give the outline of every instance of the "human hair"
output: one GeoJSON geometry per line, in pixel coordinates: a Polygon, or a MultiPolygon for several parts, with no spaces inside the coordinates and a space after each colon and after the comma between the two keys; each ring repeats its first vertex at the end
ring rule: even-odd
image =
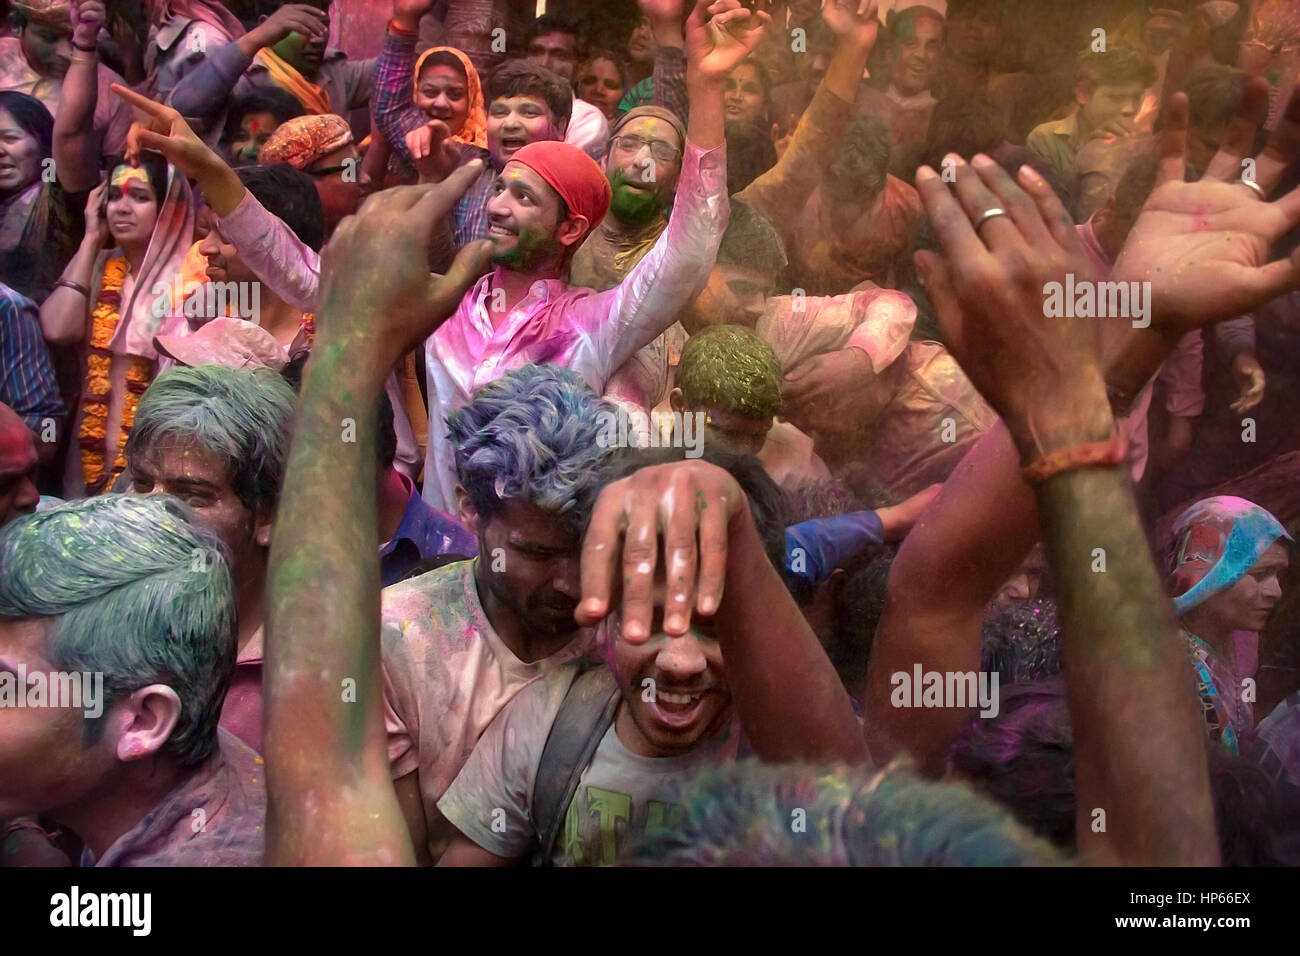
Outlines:
{"type": "Polygon", "coordinates": [[[698,458],[687,459],[685,447],[645,448],[628,448],[611,460],[606,470],[605,481],[609,483],[625,478],[644,468],[687,460],[699,460],[720,468],[731,475],[746,495],[751,515],[769,561],[783,576],[786,562],[785,528],[787,524],[785,496],[754,456],[735,451],[715,442],[703,442],[698,458]]]}
{"type": "Polygon", "coordinates": [[[677,383],[683,393],[687,407],[693,410],[717,407],[749,419],[769,421],[780,410],[782,398],[782,367],[772,347],[752,330],[740,326],[722,325],[707,328],[688,339],[682,353],[677,374],[677,383]]]}
{"type": "Polygon", "coordinates": [[[582,35],[578,23],[570,17],[549,13],[537,18],[531,25],[527,35],[527,42],[531,43],[535,38],[552,33],[560,33],[571,35],[575,42],[575,57],[579,54],[582,46],[581,39],[582,35]]]}
{"type": "Polygon", "coordinates": [[[943,158],[950,153],[969,158],[979,153],[989,154],[1006,139],[1006,118],[1003,110],[982,91],[949,96],[937,102],[933,110],[921,156],[922,163],[941,171],[943,158]]]}
{"type": "Polygon", "coordinates": [[[576,372],[559,366],[530,364],[512,371],[479,389],[467,404],[448,416],[449,439],[454,450],[457,479],[479,516],[489,519],[508,500],[520,500],[557,516],[572,529],[580,531],[585,525],[602,482],[601,470],[614,451],[598,441],[610,416],[616,413],[613,405],[600,398],[576,372]]]}
{"type": "Polygon", "coordinates": [[[1002,685],[1055,678],[1062,673],[1062,633],[1056,601],[1043,597],[1036,597],[1027,601],[1015,601],[997,608],[987,615],[982,627],[982,669],[988,672],[997,672],[1002,685]]]}
{"type": "Polygon", "coordinates": [[[283,221],[300,241],[315,251],[319,251],[324,243],[324,222],[321,201],[312,176],[285,163],[251,165],[236,169],[235,173],[243,184],[270,213],[283,221]]]}
{"type": "MultiPolygon", "coordinates": [[[[167,161],[158,153],[146,150],[139,154],[137,166],[145,170],[150,186],[154,193],[156,203],[160,211],[167,197],[169,182],[169,167],[167,161]]],[[[121,166],[131,166],[124,156],[111,158],[108,164],[107,171],[110,181],[114,170],[121,166]]]]}
{"type": "Polygon", "coordinates": [[[433,66],[443,66],[451,68],[460,76],[462,80],[468,81],[464,64],[455,54],[446,50],[428,54],[421,65],[421,73],[433,66]]]}
{"type": "Polygon", "coordinates": [[[10,113],[20,128],[37,141],[42,160],[52,156],[52,139],[54,124],[54,118],[46,106],[38,99],[27,94],[12,90],[0,91],[0,108],[10,113]]]}
{"type": "Polygon", "coordinates": [[[294,392],[278,373],[268,368],[235,369],[219,365],[176,366],[160,373],[141,397],[126,448],[128,461],[167,440],[193,445],[224,460],[233,490],[245,507],[255,514],[265,514],[274,509],[284,476],[290,442],[294,403],[294,392]]]}
{"type": "MultiPolygon", "coordinates": [[[[164,683],[180,697],[180,718],[162,750],[184,766],[198,764],[215,750],[222,702],[236,663],[235,593],[223,544],[179,500],[165,496],[103,495],[60,505],[20,519],[0,530],[0,617],[11,619],[50,618],[43,655],[57,671],[103,674],[104,709],[143,687],[164,683]]],[[[98,718],[87,722],[87,744],[100,738],[106,723],[98,718]]]]}
{"type": "Polygon", "coordinates": [[[1029,833],[1005,810],[961,783],[928,781],[915,773],[906,760],[897,760],[884,768],[822,764],[775,764],[749,759],[706,769],[681,785],[673,801],[685,807],[684,818],[673,826],[650,830],[623,854],[623,864],[690,866],[831,866],[1006,866],[1062,864],[1066,861],[1053,847],[1029,833]],[[793,820],[801,810],[808,831],[770,822],[793,820]]]}
{"type": "Polygon", "coordinates": [[[891,131],[887,121],[873,114],[859,113],[849,122],[840,150],[826,171],[826,176],[838,184],[846,184],[857,189],[859,194],[868,198],[877,196],[886,187],[891,150],[891,131]]]}
{"type": "Polygon", "coordinates": [[[1108,45],[1105,52],[1096,53],[1089,49],[1082,52],[1076,57],[1075,72],[1076,86],[1083,88],[1085,92],[1092,93],[1101,85],[1116,86],[1138,84],[1145,88],[1156,80],[1156,69],[1148,56],[1134,47],[1120,43],[1108,45]]]}
{"type": "Polygon", "coordinates": [[[489,73],[485,83],[485,98],[488,105],[498,99],[525,96],[534,96],[544,101],[557,121],[567,122],[572,114],[573,92],[568,82],[554,72],[523,60],[507,60],[489,73]]]}
{"type": "Polygon", "coordinates": [[[627,67],[624,59],[607,48],[597,47],[586,49],[585,55],[581,56],[575,68],[574,77],[575,85],[583,67],[598,60],[603,60],[613,63],[616,67],[622,80],[623,87],[625,92],[629,87],[627,67]]]}
{"type": "Polygon", "coordinates": [[[775,166],[778,158],[769,132],[752,123],[733,120],[725,122],[724,133],[726,143],[727,175],[728,192],[734,194],[744,189],[760,176],[775,166]]]}
{"type": "Polygon", "coordinates": [[[732,198],[730,202],[730,219],[722,237],[715,264],[737,266],[777,276],[788,264],[783,242],[779,233],[768,219],[743,200],[732,198]]]}
{"type": "Polygon", "coordinates": [[[1217,64],[1199,68],[1188,75],[1182,87],[1188,98],[1189,123],[1192,128],[1203,130],[1217,130],[1227,126],[1235,117],[1247,79],[1245,71],[1217,64]]]}
{"type": "Polygon", "coordinates": [[[950,752],[952,767],[982,791],[1009,808],[1024,825],[1062,848],[1074,848],[1076,799],[1072,732],[1062,679],[1001,686],[997,717],[968,720],[955,737],[950,752]]]}
{"type": "Polygon", "coordinates": [[[256,86],[235,97],[228,111],[222,138],[223,143],[232,142],[238,134],[243,118],[249,114],[262,113],[270,113],[278,124],[305,115],[303,107],[299,100],[287,91],[275,86],[256,86]]]}
{"type": "Polygon", "coordinates": [[[938,23],[943,30],[943,38],[946,42],[947,20],[937,9],[921,4],[917,4],[905,9],[892,11],[888,18],[886,29],[892,46],[899,44],[905,39],[915,34],[918,22],[923,19],[931,19],[938,23]]]}

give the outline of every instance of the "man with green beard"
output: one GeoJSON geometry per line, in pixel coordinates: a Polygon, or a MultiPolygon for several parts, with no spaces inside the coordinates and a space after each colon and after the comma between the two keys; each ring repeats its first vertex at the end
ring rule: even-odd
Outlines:
{"type": "MultiPolygon", "coordinates": [[[[682,122],[672,111],[659,107],[638,107],[626,113],[613,128],[605,159],[605,171],[613,192],[610,209],[601,225],[593,230],[573,258],[570,275],[574,284],[604,290],[619,285],[666,228],[681,166],[682,122]]],[[[736,196],[750,200],[774,220],[783,217],[787,206],[799,210],[820,177],[819,157],[837,151],[852,110],[852,102],[879,29],[875,3],[870,0],[827,0],[821,14],[837,41],[827,73],[783,160],[736,196]]],[[[604,397],[648,410],[663,401],[671,387],[670,370],[676,367],[688,333],[676,321],[659,337],[639,351],[610,378],[604,397]]]]}

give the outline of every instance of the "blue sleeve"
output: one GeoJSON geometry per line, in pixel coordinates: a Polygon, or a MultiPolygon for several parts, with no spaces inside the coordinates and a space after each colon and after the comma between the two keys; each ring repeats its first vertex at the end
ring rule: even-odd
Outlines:
{"type": "Polygon", "coordinates": [[[883,525],[876,512],[868,510],[806,521],[786,528],[787,569],[792,575],[814,584],[824,581],[838,567],[842,566],[867,545],[881,543],[883,539],[883,525]]]}

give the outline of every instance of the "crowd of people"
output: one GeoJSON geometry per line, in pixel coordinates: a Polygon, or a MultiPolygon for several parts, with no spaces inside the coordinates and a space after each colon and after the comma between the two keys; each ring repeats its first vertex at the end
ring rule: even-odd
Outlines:
{"type": "Polygon", "coordinates": [[[1288,0],[933,0],[613,0],[539,3],[504,0],[7,0],[0,43],[0,865],[951,865],[1300,863],[1300,591],[1291,564],[1300,488],[1300,7],[1288,0]]]}

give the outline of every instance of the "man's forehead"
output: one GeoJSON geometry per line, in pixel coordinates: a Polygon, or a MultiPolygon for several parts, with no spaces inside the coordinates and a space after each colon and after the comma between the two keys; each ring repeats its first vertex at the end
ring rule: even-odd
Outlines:
{"type": "Polygon", "coordinates": [[[37,464],[37,455],[33,438],[30,432],[16,414],[0,416],[0,474],[23,474],[37,464]]]}
{"type": "Polygon", "coordinates": [[[52,619],[43,617],[20,618],[16,619],[0,617],[0,660],[10,665],[21,661],[29,665],[35,662],[45,663],[44,653],[47,635],[52,619]]]}
{"type": "Polygon", "coordinates": [[[553,189],[541,174],[524,163],[512,160],[504,166],[500,175],[504,182],[509,185],[517,183],[528,187],[534,191],[543,194],[554,193],[553,189]]]}
{"type": "Polygon", "coordinates": [[[620,135],[633,135],[648,139],[657,139],[664,140],[680,148],[681,143],[676,129],[669,123],[659,118],[648,116],[642,116],[634,119],[625,124],[620,131],[620,135]]]}
{"type": "Polygon", "coordinates": [[[497,97],[492,100],[492,106],[500,104],[509,110],[514,110],[526,105],[532,105],[545,110],[550,108],[541,96],[533,94],[520,94],[515,96],[505,97],[497,97]]]}
{"type": "Polygon", "coordinates": [[[534,45],[550,49],[559,48],[576,48],[576,36],[560,31],[551,31],[535,37],[530,45],[534,45]]]}
{"type": "Polygon", "coordinates": [[[225,464],[221,456],[200,446],[195,442],[172,436],[160,441],[132,459],[132,470],[143,473],[147,471],[163,481],[185,478],[203,480],[220,485],[228,481],[225,464]]]}

